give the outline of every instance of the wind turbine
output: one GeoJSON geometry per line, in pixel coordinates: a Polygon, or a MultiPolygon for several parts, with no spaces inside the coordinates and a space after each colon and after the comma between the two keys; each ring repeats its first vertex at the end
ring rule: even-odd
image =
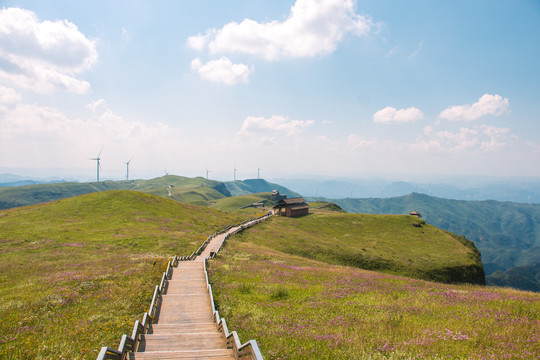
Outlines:
{"type": "Polygon", "coordinates": [[[233,178],[235,182],[236,180],[236,173],[238,169],[235,167],[234,168],[234,177],[233,178]]]}
{"type": "Polygon", "coordinates": [[[206,168],[205,167],[206,171],[206,179],[210,178],[209,177],[209,173],[212,171],[210,171],[206,168]]]}
{"type": "Polygon", "coordinates": [[[102,148],[99,153],[97,157],[95,158],[90,158],[90,160],[96,160],[97,162],[97,182],[99,182],[99,178],[100,164],[100,158],[101,160],[100,156],[102,152],[103,148],[102,148]]]}
{"type": "Polygon", "coordinates": [[[125,162],[126,166],[126,180],[130,181],[129,180],[129,165],[132,159],[133,159],[132,157],[129,161],[125,162]]]}
{"type": "Polygon", "coordinates": [[[258,167],[257,169],[258,173],[258,177],[256,178],[260,179],[260,172],[262,169],[258,167]]]}
{"type": "Polygon", "coordinates": [[[169,174],[166,170],[167,169],[164,169],[165,175],[166,176],[170,175],[169,174]]]}

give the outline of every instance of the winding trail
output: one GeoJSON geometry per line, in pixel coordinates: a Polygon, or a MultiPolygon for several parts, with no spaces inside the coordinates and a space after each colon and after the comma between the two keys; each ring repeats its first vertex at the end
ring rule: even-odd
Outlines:
{"type": "MultiPolygon", "coordinates": [[[[206,276],[204,268],[205,258],[210,258],[210,252],[216,253],[223,243],[228,235],[236,232],[242,227],[238,226],[230,229],[226,232],[215,236],[206,247],[204,251],[192,261],[180,261],[175,269],[169,281],[154,323],[147,334],[141,336],[138,351],[129,354],[129,359],[133,360],[146,359],[161,360],[184,359],[236,359],[232,349],[227,349],[227,344],[223,333],[219,332],[215,323],[212,308],[212,301],[208,290],[206,276]]],[[[258,221],[254,221],[243,225],[243,229],[253,225],[258,221]]]]}

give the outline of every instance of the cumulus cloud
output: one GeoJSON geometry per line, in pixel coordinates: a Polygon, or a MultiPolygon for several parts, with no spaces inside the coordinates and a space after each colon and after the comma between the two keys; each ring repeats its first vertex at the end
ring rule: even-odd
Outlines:
{"type": "Polygon", "coordinates": [[[442,119],[458,121],[458,120],[471,121],[487,115],[499,116],[509,111],[510,107],[508,98],[504,98],[498,94],[492,95],[488,94],[484,94],[477,102],[471,105],[469,104],[456,106],[452,106],[442,111],[438,116],[442,119]]]}
{"type": "Polygon", "coordinates": [[[467,151],[485,151],[487,152],[500,150],[506,147],[510,141],[517,138],[511,134],[510,128],[503,128],[483,125],[470,128],[462,127],[456,132],[445,130],[435,131],[433,127],[428,126],[423,129],[424,137],[419,139],[409,147],[414,150],[427,151],[451,152],[456,153],[467,151]]]}
{"type": "Polygon", "coordinates": [[[423,117],[423,113],[418,109],[414,107],[410,107],[406,109],[402,109],[398,110],[392,107],[387,107],[376,112],[373,116],[373,121],[377,123],[389,123],[396,122],[400,123],[411,122],[417,121],[423,117]]]}
{"type": "Polygon", "coordinates": [[[336,49],[339,42],[348,34],[359,36],[367,34],[373,28],[373,22],[369,17],[355,14],[355,0],[298,0],[291,8],[290,16],[284,21],[274,21],[260,23],[250,19],[246,19],[239,23],[235,22],[228,23],[220,29],[210,29],[206,33],[193,36],[187,39],[187,44],[193,48],[200,51],[206,48],[212,53],[243,53],[263,58],[270,61],[286,58],[303,57],[309,57],[331,53],[336,49]]]}
{"type": "Polygon", "coordinates": [[[19,149],[21,153],[25,153],[25,147],[40,146],[63,146],[77,152],[82,145],[97,146],[104,143],[136,144],[139,148],[143,144],[151,144],[167,139],[174,140],[181,134],[179,130],[158,122],[148,124],[127,120],[111,111],[103,99],[98,100],[86,106],[92,113],[87,119],[70,118],[57,109],[22,102],[20,95],[13,91],[6,91],[6,88],[0,87],[0,110],[2,110],[0,118],[0,140],[1,147],[10,147],[14,149],[19,149]],[[8,97],[3,95],[7,93],[8,97]]]}
{"type": "Polygon", "coordinates": [[[8,109],[13,107],[22,101],[22,96],[13,89],[5,87],[0,85],[0,111],[5,111],[8,109]]]}
{"type": "Polygon", "coordinates": [[[90,83],[75,77],[76,74],[88,69],[97,61],[98,56],[94,40],[90,40],[78,30],[77,26],[67,20],[47,21],[40,21],[32,11],[19,8],[5,8],[0,10],[0,61],[3,65],[0,69],[0,80],[23,88],[27,88],[40,93],[46,93],[56,90],[62,90],[78,93],[86,93],[90,91],[90,83]]]}
{"type": "Polygon", "coordinates": [[[199,74],[203,78],[210,81],[231,85],[241,82],[248,83],[250,71],[247,65],[243,64],[234,64],[226,57],[221,57],[220,59],[208,61],[205,65],[198,57],[191,62],[191,68],[199,74]]]}
{"type": "Polygon", "coordinates": [[[240,135],[246,135],[261,132],[282,132],[289,136],[296,134],[314,123],[313,119],[305,121],[301,120],[290,120],[286,117],[282,116],[274,115],[272,117],[267,119],[263,117],[248,116],[245,120],[239,132],[240,135]]]}

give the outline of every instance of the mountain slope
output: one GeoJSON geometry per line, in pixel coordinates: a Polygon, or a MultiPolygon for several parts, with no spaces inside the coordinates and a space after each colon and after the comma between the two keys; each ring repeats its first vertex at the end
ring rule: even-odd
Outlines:
{"type": "Polygon", "coordinates": [[[448,231],[462,235],[473,241],[482,254],[484,264],[494,263],[506,269],[518,265],[532,264],[540,258],[540,204],[522,204],[506,202],[488,201],[473,201],[451,200],[433,197],[423,194],[413,193],[402,197],[379,199],[348,199],[332,200],[349,212],[389,214],[407,214],[414,210],[419,211],[427,222],[448,231]]]}
{"type": "Polygon", "coordinates": [[[256,338],[265,359],[428,359],[537,358],[540,354],[538,343],[540,312],[540,294],[507,289],[484,287],[473,285],[450,285],[411,279],[313,260],[252,242],[258,226],[249,230],[249,235],[231,237],[216,259],[210,261],[208,267],[215,301],[221,316],[226,317],[228,326],[237,330],[240,338],[256,338]]]}
{"type": "Polygon", "coordinates": [[[145,192],[165,197],[170,197],[181,202],[199,205],[212,206],[217,200],[232,196],[231,191],[233,195],[269,192],[275,189],[291,197],[299,195],[276,184],[269,183],[262,179],[256,179],[232,182],[223,182],[205,179],[201,177],[191,178],[173,175],[168,175],[148,180],[112,181],[85,183],[59,183],[0,188],[0,209],[29,205],[66,198],[94,192],[110,190],[133,190],[145,192]]]}
{"type": "Polygon", "coordinates": [[[329,263],[381,271],[411,277],[450,283],[466,282],[480,284],[484,284],[484,273],[478,251],[471,242],[464,238],[436,228],[412,216],[401,216],[352,214],[329,211],[311,214],[307,216],[296,218],[274,217],[269,221],[246,231],[239,237],[239,241],[249,242],[287,253],[329,263]]]}
{"type": "Polygon", "coordinates": [[[278,184],[270,183],[263,179],[247,179],[242,181],[232,181],[224,182],[225,185],[230,192],[232,196],[245,195],[257,193],[271,192],[274,190],[278,190],[281,194],[288,195],[289,198],[301,196],[299,194],[278,184]]]}
{"type": "Polygon", "coordinates": [[[130,333],[134,322],[148,308],[154,288],[159,281],[167,261],[174,254],[189,255],[212,233],[240,220],[238,215],[186,204],[139,191],[103,191],[48,203],[0,211],[0,297],[3,301],[0,310],[0,359],[57,359],[96,358],[98,349],[104,344],[115,344],[122,333],[130,333]]]}

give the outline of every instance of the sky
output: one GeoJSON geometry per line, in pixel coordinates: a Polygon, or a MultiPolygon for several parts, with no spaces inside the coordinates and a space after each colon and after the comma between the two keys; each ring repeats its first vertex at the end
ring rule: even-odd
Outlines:
{"type": "Polygon", "coordinates": [[[241,179],[260,177],[293,177],[301,174],[342,177],[426,175],[505,176],[540,176],[540,0],[379,1],[328,0],[264,1],[260,0],[202,1],[70,1],[0,1],[0,171],[37,176],[70,176],[86,180],[96,179],[96,157],[100,155],[101,178],[125,179],[128,160],[130,178],[151,178],[168,173],[187,176],[207,176],[222,180],[241,179]]]}

